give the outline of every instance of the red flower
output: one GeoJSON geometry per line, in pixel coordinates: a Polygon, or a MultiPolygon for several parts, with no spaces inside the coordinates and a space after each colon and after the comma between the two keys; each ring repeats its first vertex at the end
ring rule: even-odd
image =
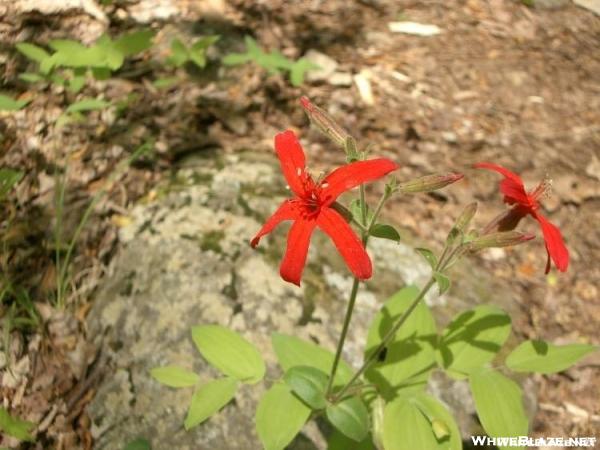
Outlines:
{"type": "Polygon", "coordinates": [[[271,232],[280,222],[288,220],[294,221],[288,233],[287,246],[280,268],[280,273],[283,279],[299,286],[308,251],[311,235],[317,226],[329,236],[354,275],[362,280],[370,278],[372,274],[372,267],[370,259],[359,238],[341,215],[331,207],[340,194],[362,184],[380,178],[399,167],[388,159],[376,159],[351,163],[336,169],[319,182],[315,182],[308,173],[305,166],[305,155],[297,137],[290,129],[275,136],[275,148],[282,170],[290,189],[295,194],[294,198],[285,200],[251,241],[252,247],[256,247],[261,237],[271,232]]]}
{"type": "Polygon", "coordinates": [[[539,199],[548,191],[549,183],[545,180],[538,185],[535,189],[529,192],[526,191],[522,179],[516,174],[501,166],[491,163],[475,163],[474,167],[496,171],[505,177],[500,183],[500,190],[504,195],[504,200],[507,204],[515,205],[499,224],[501,229],[514,229],[521,218],[529,214],[538,221],[541,227],[548,256],[545,273],[549,272],[551,259],[559,270],[563,272],[567,269],[569,261],[569,254],[562,237],[560,230],[539,213],[540,206],[539,199]]]}

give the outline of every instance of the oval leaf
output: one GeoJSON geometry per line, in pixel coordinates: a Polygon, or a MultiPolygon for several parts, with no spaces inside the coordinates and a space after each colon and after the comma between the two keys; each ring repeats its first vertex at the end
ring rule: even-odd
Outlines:
{"type": "Polygon", "coordinates": [[[21,109],[28,104],[30,100],[16,100],[8,96],[0,94],[0,111],[16,111],[21,109]]]}
{"type": "Polygon", "coordinates": [[[428,263],[432,269],[435,269],[438,263],[437,258],[434,253],[430,250],[426,248],[424,248],[418,247],[420,248],[415,248],[415,249],[419,254],[423,256],[428,263]]]}
{"type": "MultiPolygon", "coordinates": [[[[497,371],[486,369],[472,373],[469,378],[470,387],[480,421],[489,437],[515,437],[527,435],[528,431],[528,419],[523,408],[521,388],[514,382],[497,371]]],[[[510,447],[500,447],[501,449],[510,447]]]]}
{"type": "Polygon", "coordinates": [[[134,440],[127,443],[123,450],[151,450],[151,446],[149,441],[143,438],[138,438],[134,440]]]}
{"type": "Polygon", "coordinates": [[[435,280],[438,285],[439,291],[439,295],[441,295],[448,291],[450,287],[451,283],[450,279],[444,274],[439,272],[435,272],[434,271],[433,276],[435,280]]]}
{"type": "Polygon", "coordinates": [[[359,443],[347,437],[338,431],[334,429],[332,433],[329,436],[327,442],[327,450],[377,450],[377,449],[371,440],[369,436],[359,443]]]}
{"type": "Polygon", "coordinates": [[[152,369],[150,373],[153,378],[159,382],[168,386],[176,388],[194,386],[199,382],[199,376],[196,374],[186,369],[175,366],[167,366],[163,367],[159,367],[152,369]]]}
{"type": "Polygon", "coordinates": [[[263,396],[258,405],[256,413],[256,427],[258,436],[266,450],[282,450],[289,444],[300,431],[310,416],[311,410],[291,392],[288,386],[282,383],[276,383],[263,396]]]}
{"type": "Polygon", "coordinates": [[[67,113],[81,112],[102,109],[108,106],[110,106],[110,102],[105,101],[100,99],[85,99],[80,101],[72,103],[66,110],[67,113]]]}
{"type": "Polygon", "coordinates": [[[18,51],[28,58],[35,61],[40,62],[44,60],[50,56],[45,50],[35,45],[26,42],[22,42],[15,45],[18,51]]]}
{"type": "Polygon", "coordinates": [[[328,375],[322,371],[316,368],[308,366],[296,366],[289,369],[284,376],[284,380],[295,394],[313,409],[323,409],[326,405],[325,393],[327,388],[328,379],[328,375]]]}
{"type": "MultiPolygon", "coordinates": [[[[378,356],[378,361],[367,371],[366,376],[369,380],[380,387],[382,396],[389,400],[396,396],[400,388],[423,388],[428,378],[430,372],[435,366],[435,353],[434,346],[437,339],[437,334],[435,322],[431,313],[425,302],[421,301],[404,323],[387,349],[378,356]]],[[[365,356],[373,352],[393,325],[408,308],[418,294],[418,288],[411,286],[402,289],[387,300],[382,309],[375,317],[369,328],[365,356]]]]}
{"type": "Polygon", "coordinates": [[[506,366],[512,370],[519,372],[534,372],[547,374],[563,371],[571,366],[588,354],[597,350],[596,346],[581,344],[575,344],[560,346],[538,340],[536,341],[526,341],[522,343],[509,354],[506,360],[506,366]]]}
{"type": "Polygon", "coordinates": [[[187,416],[184,422],[184,426],[186,430],[193,428],[207,419],[224,407],[235,395],[238,381],[232,378],[223,378],[211,381],[199,387],[193,395],[187,416]]]}
{"type": "Polygon", "coordinates": [[[154,34],[151,30],[140,30],[120,37],[113,43],[113,48],[119,52],[124,56],[130,56],[143,51],[151,47],[154,34]]]}
{"type": "MultiPolygon", "coordinates": [[[[273,333],[272,338],[272,344],[279,363],[283,370],[286,371],[295,366],[307,366],[314,367],[327,374],[330,373],[334,358],[333,353],[311,342],[305,341],[299,338],[278,333],[273,333]]],[[[349,381],[353,374],[352,369],[342,360],[340,360],[335,379],[335,385],[337,386],[349,381]]]]}
{"type": "Polygon", "coordinates": [[[0,430],[10,436],[12,436],[19,440],[26,441],[34,441],[33,437],[29,432],[35,428],[35,423],[22,420],[16,417],[11,416],[6,409],[0,406],[0,430]]]}
{"type": "Polygon", "coordinates": [[[494,358],[510,334],[511,326],[510,317],[501,309],[493,306],[483,305],[462,313],[453,319],[444,331],[438,347],[438,359],[443,367],[455,378],[462,378],[474,371],[478,370],[494,358]]]}
{"type": "Polygon", "coordinates": [[[0,200],[11,191],[14,186],[20,181],[23,176],[23,172],[7,168],[0,168],[0,200]]]}
{"type": "Polygon", "coordinates": [[[192,338],[199,351],[208,362],[225,374],[244,382],[253,384],[261,380],[266,372],[265,364],[260,353],[257,348],[241,336],[225,327],[214,325],[192,327],[192,338]]]}
{"type": "Polygon", "coordinates": [[[384,224],[376,224],[370,229],[370,234],[375,237],[387,239],[395,241],[400,243],[401,238],[399,233],[393,226],[384,224]]]}
{"type": "Polygon", "coordinates": [[[427,394],[421,392],[406,396],[401,396],[386,406],[384,414],[383,438],[385,450],[462,450],[462,441],[458,427],[452,416],[438,400],[427,394]]]}
{"type": "Polygon", "coordinates": [[[333,426],[346,436],[357,442],[361,442],[367,437],[369,430],[369,414],[365,405],[361,399],[357,397],[351,397],[333,405],[327,406],[326,415],[333,426]]]}

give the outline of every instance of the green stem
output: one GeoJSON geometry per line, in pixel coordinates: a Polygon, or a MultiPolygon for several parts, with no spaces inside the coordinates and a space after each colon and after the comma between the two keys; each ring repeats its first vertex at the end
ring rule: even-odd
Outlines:
{"type": "Polygon", "coordinates": [[[380,199],[377,205],[371,220],[367,228],[369,232],[373,226],[374,226],[379,215],[386,201],[389,197],[385,192],[380,199]]]}
{"type": "Polygon", "coordinates": [[[334,380],[341,356],[345,340],[353,312],[359,285],[359,280],[356,276],[354,279],[352,288],[341,333],[338,343],[326,391],[326,395],[329,395],[333,386],[334,380]]]}
{"type": "MultiPolygon", "coordinates": [[[[353,283],[341,333],[338,343],[328,383],[326,394],[328,397],[330,395],[341,356],[356,300],[360,280],[355,277],[353,283]]],[[[370,230],[376,221],[388,196],[385,193],[381,198],[375,210],[371,220],[367,226],[361,226],[362,234],[362,242],[365,249],[368,242],[370,230]]],[[[367,209],[365,201],[365,192],[364,185],[360,185],[360,206],[363,223],[367,225],[367,209]]]]}
{"type": "Polygon", "coordinates": [[[408,308],[392,328],[388,332],[384,337],[382,341],[373,353],[372,351],[357,372],[353,376],[351,380],[336,394],[333,400],[334,404],[338,399],[343,398],[344,395],[353,384],[372,364],[376,360],[378,356],[389,344],[394,338],[397,332],[429,290],[436,282],[432,276],[408,308]]]}

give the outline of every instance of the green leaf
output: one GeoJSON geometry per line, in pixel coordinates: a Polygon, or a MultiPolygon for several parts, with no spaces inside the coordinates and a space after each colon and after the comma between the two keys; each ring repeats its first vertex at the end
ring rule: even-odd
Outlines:
{"type": "Polygon", "coordinates": [[[44,77],[39,74],[35,73],[26,72],[26,73],[19,74],[19,79],[29,83],[33,83],[37,82],[45,80],[44,79],[44,77]]]}
{"type": "Polygon", "coordinates": [[[263,378],[266,368],[260,352],[256,347],[238,334],[224,327],[216,325],[206,325],[192,327],[192,338],[196,346],[205,359],[224,374],[250,384],[256,383],[263,378]]]}
{"type": "Polygon", "coordinates": [[[84,86],[86,81],[85,76],[75,76],[70,80],[69,85],[69,90],[74,93],[78,93],[83,87],[84,86]]]}
{"type": "Polygon", "coordinates": [[[401,238],[399,233],[393,226],[384,224],[376,224],[370,229],[370,234],[375,237],[387,239],[399,242],[401,238]]]}
{"type": "Polygon", "coordinates": [[[181,40],[176,38],[171,41],[171,54],[169,60],[173,64],[178,67],[183,65],[187,61],[189,57],[188,55],[188,51],[185,45],[181,40]]]}
{"type": "Polygon", "coordinates": [[[264,53],[256,41],[250,36],[246,35],[244,38],[244,41],[246,45],[246,49],[249,55],[251,55],[254,57],[260,56],[264,53]]]}
{"type": "Polygon", "coordinates": [[[144,438],[138,438],[127,443],[123,450],[151,450],[151,445],[149,441],[144,438]]]}
{"type": "Polygon", "coordinates": [[[45,59],[40,62],[39,69],[40,73],[45,74],[43,75],[48,75],[56,65],[60,62],[61,58],[59,54],[57,53],[56,53],[45,59]]]}
{"type": "Polygon", "coordinates": [[[307,71],[318,69],[320,67],[315,64],[304,58],[300,58],[300,59],[293,63],[290,68],[290,80],[293,86],[301,86],[304,82],[304,77],[307,71]]]}
{"type": "Polygon", "coordinates": [[[288,386],[282,383],[276,383],[265,393],[259,402],[256,413],[256,428],[259,438],[263,445],[265,450],[283,450],[294,438],[300,432],[310,415],[311,409],[307,406],[294,395],[293,395],[288,386]]]}
{"type": "Polygon", "coordinates": [[[357,442],[347,437],[336,429],[334,429],[327,441],[327,450],[378,450],[373,444],[370,437],[365,438],[361,443],[357,442]]]}
{"type": "Polygon", "coordinates": [[[37,46],[33,44],[25,42],[21,42],[16,44],[15,46],[17,50],[29,59],[40,63],[44,60],[50,57],[49,53],[44,50],[44,49],[37,46]]]}
{"type": "MultiPolygon", "coordinates": [[[[325,373],[330,374],[334,358],[333,353],[311,342],[305,341],[294,336],[290,336],[278,333],[272,333],[272,344],[279,363],[283,370],[287,371],[295,366],[307,366],[314,367],[325,373]]],[[[353,372],[351,368],[342,360],[340,360],[334,384],[339,385],[343,384],[351,379],[353,372]]]]}
{"type": "Polygon", "coordinates": [[[422,255],[429,264],[432,269],[436,269],[438,263],[437,258],[432,251],[426,248],[415,248],[415,251],[422,255]]]}
{"type": "Polygon", "coordinates": [[[57,39],[55,40],[51,40],[48,44],[52,49],[58,52],[71,53],[78,53],[87,51],[87,47],[79,42],[74,40],[62,39],[57,39]]]}
{"type": "MultiPolygon", "coordinates": [[[[367,371],[366,376],[370,381],[380,387],[382,396],[389,400],[397,395],[399,389],[411,388],[422,389],[427,381],[430,372],[435,366],[435,353],[434,348],[437,337],[435,322],[431,313],[424,301],[420,301],[401,327],[393,340],[384,352],[378,356],[378,361],[367,371]]],[[[402,289],[388,299],[381,310],[374,318],[369,328],[366,347],[365,357],[371,354],[381,342],[383,338],[408,308],[420,292],[414,285],[402,289]]]]}
{"type": "Polygon", "coordinates": [[[64,86],[66,83],[66,79],[59,75],[55,74],[50,74],[49,76],[50,80],[52,83],[60,86],[64,86]]]}
{"type": "Polygon", "coordinates": [[[80,101],[72,103],[66,110],[67,113],[83,112],[88,111],[97,110],[105,108],[111,105],[111,103],[100,99],[85,99],[80,101]]]}
{"type": "Polygon", "coordinates": [[[92,69],[92,73],[95,79],[98,80],[105,80],[109,79],[111,75],[111,71],[109,68],[105,67],[93,67],[92,69]]]}
{"type": "Polygon", "coordinates": [[[30,432],[36,424],[19,419],[11,416],[6,409],[0,406],[0,430],[4,431],[7,434],[21,441],[34,441],[34,439],[30,432]]]}
{"type": "Polygon", "coordinates": [[[328,375],[324,372],[316,368],[309,366],[293,366],[284,374],[284,381],[297,396],[313,409],[323,409],[326,405],[326,399],[325,395],[328,382],[328,375]]]}
{"type": "Polygon", "coordinates": [[[346,436],[358,442],[363,441],[367,436],[369,432],[369,414],[365,405],[361,399],[357,397],[350,397],[338,403],[326,407],[326,416],[333,426],[346,436]]]}
{"type": "Polygon", "coordinates": [[[199,383],[199,376],[193,372],[177,366],[166,366],[154,368],[150,371],[151,376],[159,382],[168,386],[176,388],[193,386],[199,383]]]}
{"type": "Polygon", "coordinates": [[[235,395],[237,388],[238,380],[230,377],[213,380],[197,388],[192,398],[188,412],[184,422],[185,429],[188,430],[198,425],[216,413],[228,403],[235,395]]]}
{"type": "Polygon", "coordinates": [[[451,376],[458,378],[462,378],[492,361],[510,334],[511,326],[510,317],[502,310],[494,306],[482,305],[464,312],[455,317],[445,329],[438,346],[438,360],[451,376]]]}
{"type": "Polygon", "coordinates": [[[194,64],[200,68],[204,68],[206,64],[205,50],[203,49],[201,50],[190,50],[189,55],[190,59],[194,64]]]}
{"type": "MultiPolygon", "coordinates": [[[[485,431],[491,437],[516,437],[528,434],[528,420],[523,407],[521,389],[515,382],[496,371],[487,369],[472,372],[469,378],[470,387],[475,403],[477,413],[485,431]]],[[[514,449],[523,447],[510,447],[500,446],[499,449],[508,448],[514,449]]]]}
{"type": "Polygon", "coordinates": [[[387,405],[384,414],[383,436],[384,448],[388,450],[462,450],[462,442],[459,430],[453,417],[437,399],[423,392],[419,392],[409,396],[402,395],[387,405]]]}
{"type": "Polygon", "coordinates": [[[31,100],[15,100],[11,97],[0,94],[0,111],[17,111],[21,109],[28,104],[31,100]]]}
{"type": "Polygon", "coordinates": [[[60,66],[78,68],[94,67],[99,68],[105,68],[107,65],[106,58],[106,52],[101,46],[93,46],[89,48],[75,42],[76,43],[70,51],[65,48],[72,44],[66,44],[64,48],[56,52],[52,57],[54,61],[54,66],[60,66]]]}
{"type": "Polygon", "coordinates": [[[439,400],[432,396],[423,392],[413,394],[410,400],[422,413],[426,417],[430,423],[432,431],[437,441],[441,444],[440,448],[450,450],[458,450],[462,449],[462,440],[458,426],[453,416],[439,400]]]}
{"type": "Polygon", "coordinates": [[[212,45],[220,39],[220,36],[216,35],[212,35],[210,36],[205,36],[199,39],[191,46],[191,50],[197,50],[195,51],[205,50],[210,46],[212,45]]]}
{"type": "Polygon", "coordinates": [[[505,363],[507,367],[514,371],[521,372],[534,372],[547,374],[559,372],[568,368],[585,356],[590,353],[599,349],[595,346],[583,344],[573,344],[560,346],[540,340],[524,341],[510,353],[507,358],[505,363]]]}
{"type": "Polygon", "coordinates": [[[225,65],[230,65],[230,66],[243,64],[248,62],[252,59],[251,56],[246,53],[231,53],[224,56],[221,61],[225,65]]]}
{"type": "Polygon", "coordinates": [[[198,67],[203,68],[206,64],[206,49],[211,45],[215,43],[219,38],[219,36],[206,36],[196,41],[189,49],[189,57],[198,67]]]}
{"type": "Polygon", "coordinates": [[[151,47],[154,34],[151,30],[141,30],[119,37],[114,43],[114,48],[120,52],[125,57],[139,53],[151,47]]]}
{"type": "Polygon", "coordinates": [[[444,274],[437,271],[433,273],[433,276],[435,280],[438,285],[439,291],[439,295],[441,295],[448,291],[451,285],[451,282],[449,278],[444,274]]]}
{"type": "Polygon", "coordinates": [[[154,86],[159,89],[167,89],[171,87],[176,84],[179,80],[177,77],[170,77],[168,78],[162,78],[156,79],[153,83],[154,86]]]}
{"type": "Polygon", "coordinates": [[[19,171],[11,169],[5,168],[0,168],[0,200],[4,198],[12,189],[23,177],[23,173],[19,171]]]}
{"type": "MultiPolygon", "coordinates": [[[[362,214],[360,206],[360,199],[355,199],[350,202],[349,208],[355,221],[362,224],[362,214]]],[[[373,216],[373,212],[369,209],[367,204],[367,225],[371,221],[373,216]]]]}

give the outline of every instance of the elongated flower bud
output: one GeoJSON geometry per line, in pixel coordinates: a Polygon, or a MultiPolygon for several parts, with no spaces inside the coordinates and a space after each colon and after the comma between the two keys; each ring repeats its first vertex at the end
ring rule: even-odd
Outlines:
{"type": "Polygon", "coordinates": [[[315,126],[328,137],[347,151],[346,147],[348,146],[348,140],[351,136],[340,126],[334,121],[332,117],[323,110],[315,105],[305,96],[300,98],[300,102],[308,117],[315,126]]]}
{"type": "Polygon", "coordinates": [[[458,237],[464,234],[465,230],[469,225],[477,210],[477,203],[473,202],[465,207],[461,214],[457,219],[453,227],[450,231],[447,238],[447,244],[452,245],[458,237]]]}
{"type": "Polygon", "coordinates": [[[473,240],[470,244],[470,250],[475,251],[486,248],[497,247],[504,247],[517,245],[533,239],[535,235],[527,233],[523,233],[516,231],[508,231],[506,232],[500,232],[483,235],[473,240]]]}
{"type": "Polygon", "coordinates": [[[404,193],[412,193],[429,192],[441,189],[463,178],[465,176],[460,173],[446,173],[444,174],[435,174],[422,177],[399,184],[397,188],[398,191],[404,193]]]}

